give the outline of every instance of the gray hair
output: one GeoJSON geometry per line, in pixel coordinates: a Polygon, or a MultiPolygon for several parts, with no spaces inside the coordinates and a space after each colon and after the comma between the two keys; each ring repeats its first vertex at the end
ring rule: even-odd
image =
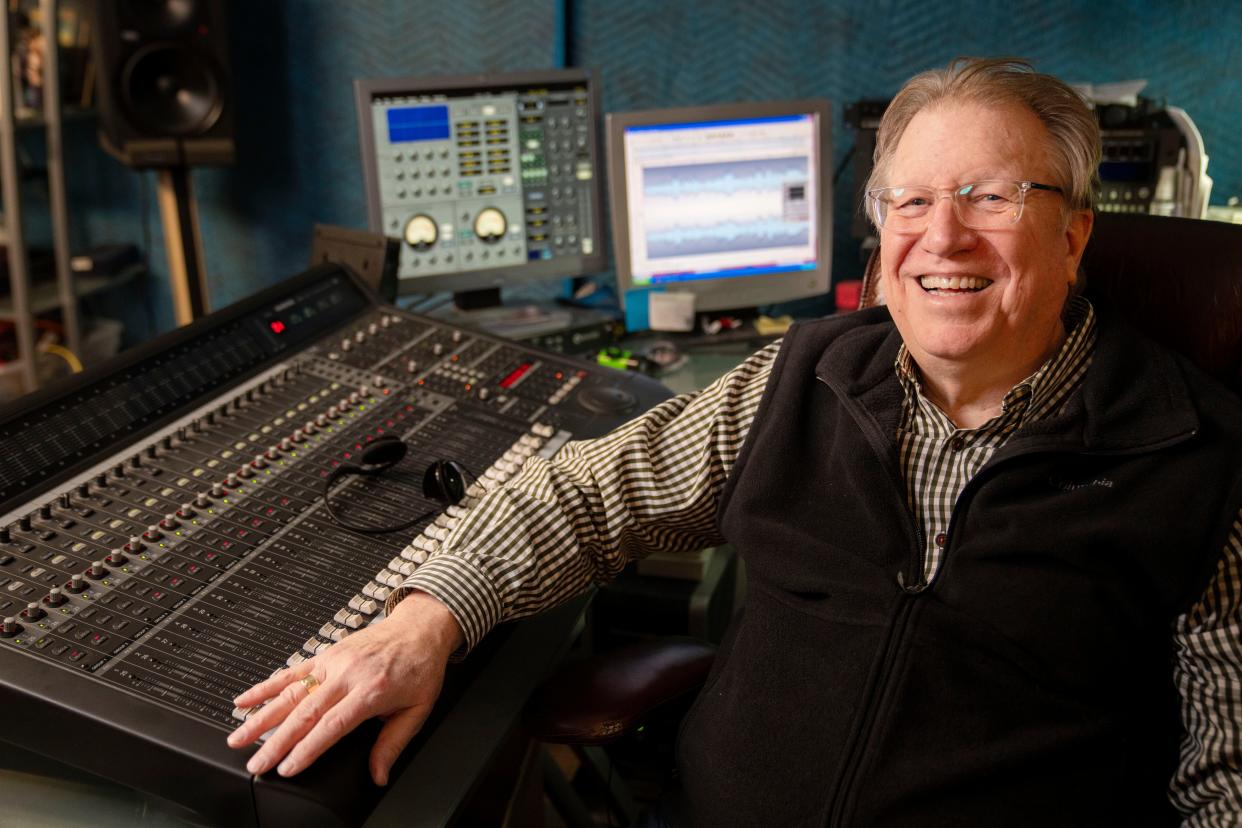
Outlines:
{"type": "Polygon", "coordinates": [[[1098,171],[1101,150],[1100,131],[1096,118],[1082,97],[1064,82],[1050,75],[1039,73],[1026,61],[1013,58],[957,58],[945,68],[920,73],[907,82],[888,106],[879,125],[873,167],[866,189],[885,185],[889,166],[901,137],[913,117],[924,108],[945,101],[966,101],[994,105],[1012,103],[1024,105],[1040,119],[1050,135],[1049,158],[1070,210],[1090,209],[1099,184],[1098,171]]]}

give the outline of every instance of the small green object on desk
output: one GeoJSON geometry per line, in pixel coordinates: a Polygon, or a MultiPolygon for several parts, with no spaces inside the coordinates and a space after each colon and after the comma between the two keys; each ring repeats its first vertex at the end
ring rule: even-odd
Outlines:
{"type": "Polygon", "coordinates": [[[597,364],[623,371],[636,367],[637,362],[633,357],[631,351],[615,346],[610,346],[599,351],[596,358],[597,364]]]}

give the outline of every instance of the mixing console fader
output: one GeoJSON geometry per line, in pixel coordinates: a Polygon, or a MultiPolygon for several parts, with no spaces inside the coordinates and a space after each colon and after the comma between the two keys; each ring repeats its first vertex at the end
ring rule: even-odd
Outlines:
{"type": "MultiPolygon", "coordinates": [[[[242,689],[331,645],[381,617],[385,597],[432,554],[479,497],[518,473],[531,456],[550,456],[570,438],[600,434],[668,395],[661,385],[382,306],[350,273],[324,265],[0,411],[0,680],[0,704],[6,712],[0,738],[187,806],[215,821],[237,824],[351,824],[363,820],[379,794],[305,775],[309,781],[252,779],[244,770],[245,755],[227,750],[223,739],[245,714],[230,702],[242,689]],[[402,437],[410,448],[403,460],[384,476],[346,479],[333,488],[333,507],[355,524],[383,526],[427,511],[430,520],[403,533],[364,535],[343,528],[326,513],[321,499],[326,477],[387,434],[402,437]],[[455,460],[475,475],[461,504],[442,509],[422,493],[423,470],[435,460],[455,460]]],[[[365,753],[335,759],[365,769],[365,753]]]]}

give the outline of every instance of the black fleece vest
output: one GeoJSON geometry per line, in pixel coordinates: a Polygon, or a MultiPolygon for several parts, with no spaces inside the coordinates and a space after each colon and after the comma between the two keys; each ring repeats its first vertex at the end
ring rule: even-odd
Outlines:
{"type": "Polygon", "coordinates": [[[1021,429],[968,484],[955,505],[940,570],[921,587],[922,544],[900,474],[895,436],[902,392],[892,366],[901,340],[883,308],[797,326],[787,337],[722,500],[719,525],[748,567],[745,617],[732,628],[705,688],[682,728],[678,762],[695,825],[1029,826],[1171,824],[1177,819],[1166,797],[1181,734],[1172,670],[1171,623],[1200,596],[1213,572],[1242,499],[1242,404],[1179,357],[1129,332],[1101,308],[1096,353],[1083,387],[1060,416],[1021,429]]]}

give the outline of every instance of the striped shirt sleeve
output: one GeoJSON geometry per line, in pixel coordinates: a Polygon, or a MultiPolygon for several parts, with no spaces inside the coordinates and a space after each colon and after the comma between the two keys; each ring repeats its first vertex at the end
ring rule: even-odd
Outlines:
{"type": "Polygon", "coordinates": [[[413,589],[426,591],[444,603],[462,626],[468,650],[496,623],[530,615],[568,600],[592,584],[612,579],[628,562],[654,551],[692,551],[720,543],[715,517],[719,494],[732,468],[758,406],[780,343],[775,341],[704,390],[671,399],[599,439],[569,442],[550,461],[532,456],[513,480],[483,497],[446,538],[441,549],[416,570],[388,600],[389,608],[413,589]]]}
{"type": "Polygon", "coordinates": [[[1242,822],[1242,605],[1242,514],[1240,510],[1213,578],[1198,603],[1176,621],[1174,636],[1174,679],[1182,699],[1184,735],[1178,770],[1172,781],[1170,795],[1175,805],[1187,815],[1184,827],[1235,826],[1242,822]]]}

